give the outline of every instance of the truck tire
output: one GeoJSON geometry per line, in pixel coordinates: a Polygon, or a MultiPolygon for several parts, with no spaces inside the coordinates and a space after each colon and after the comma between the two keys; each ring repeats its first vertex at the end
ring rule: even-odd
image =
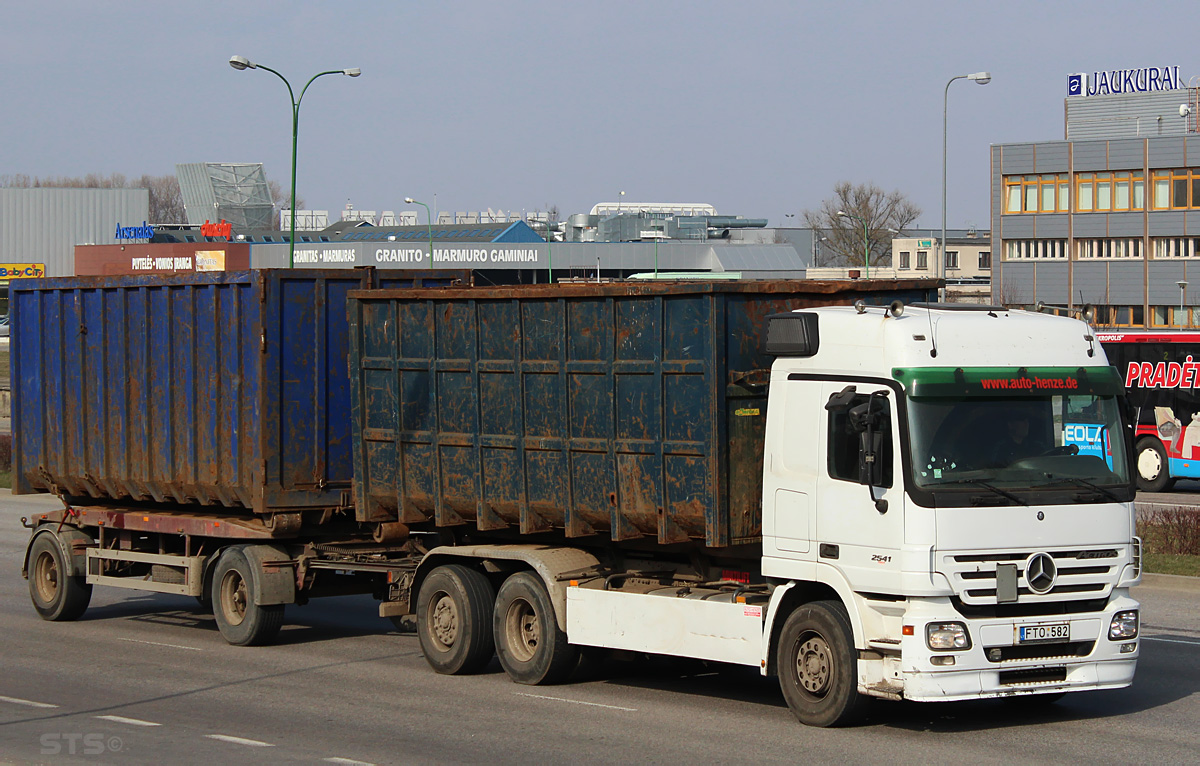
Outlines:
{"type": "Polygon", "coordinates": [[[512,679],[520,684],[535,685],[557,684],[565,681],[579,662],[579,649],[569,644],[565,632],[559,629],[550,597],[540,578],[532,572],[521,572],[511,576],[502,584],[495,602],[493,630],[496,638],[496,652],[502,666],[512,679]]]}
{"type": "Polygon", "coordinates": [[[1143,438],[1137,442],[1136,449],[1137,489],[1149,492],[1160,492],[1168,490],[1175,484],[1174,480],[1170,476],[1168,457],[1161,441],[1156,438],[1143,438]]]}
{"type": "Polygon", "coordinates": [[[440,566],[432,570],[421,585],[417,601],[417,631],[422,651],[427,661],[436,672],[451,675],[479,673],[490,661],[495,652],[492,628],[491,609],[494,598],[494,589],[485,575],[466,566],[453,564],[440,566]]]}
{"type": "Polygon", "coordinates": [[[211,597],[214,615],[222,637],[230,644],[240,646],[262,645],[272,642],[278,634],[283,622],[284,604],[262,605],[255,601],[257,572],[240,548],[231,548],[222,554],[213,571],[211,597]]]}
{"type": "Polygon", "coordinates": [[[833,601],[819,601],[802,605],[787,618],[782,629],[777,648],[777,667],[782,691],[789,707],[799,721],[807,725],[821,727],[845,726],[854,722],[862,715],[866,699],[857,690],[857,653],[854,646],[852,630],[847,613],[841,604],[833,601]]]}
{"type": "Polygon", "coordinates": [[[70,570],[58,539],[54,534],[44,532],[35,537],[30,546],[28,576],[29,590],[35,609],[42,618],[49,621],[75,621],[87,610],[92,593],[92,586],[86,583],[85,578],[68,574],[70,570]]]}

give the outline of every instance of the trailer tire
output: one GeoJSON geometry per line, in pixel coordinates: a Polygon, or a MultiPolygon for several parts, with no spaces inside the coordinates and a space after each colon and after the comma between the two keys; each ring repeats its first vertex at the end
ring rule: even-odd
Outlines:
{"type": "Polygon", "coordinates": [[[241,548],[230,548],[223,553],[214,568],[211,589],[211,599],[215,618],[222,637],[230,644],[240,646],[262,645],[272,642],[278,634],[283,622],[284,604],[262,605],[256,599],[258,573],[241,548]]]}
{"type": "Polygon", "coordinates": [[[569,644],[566,634],[558,626],[550,597],[542,581],[535,573],[526,571],[512,575],[502,584],[495,602],[493,630],[496,638],[496,652],[502,666],[511,678],[518,683],[530,685],[544,685],[561,683],[567,679],[579,662],[579,648],[569,644]]]}
{"type": "Polygon", "coordinates": [[[81,617],[88,607],[92,593],[92,587],[83,577],[70,575],[70,564],[66,559],[58,537],[50,532],[43,532],[35,537],[30,546],[28,576],[29,589],[34,608],[45,621],[73,621],[81,617]]]}
{"type": "Polygon", "coordinates": [[[421,584],[417,602],[417,631],[422,651],[427,661],[436,672],[449,675],[477,674],[489,663],[495,652],[491,617],[494,589],[484,574],[463,565],[451,564],[434,568],[421,584]]]}
{"type": "Polygon", "coordinates": [[[844,607],[835,601],[818,601],[799,606],[785,621],[777,644],[777,665],[781,689],[791,711],[800,722],[810,726],[831,727],[851,724],[861,717],[867,699],[858,692],[857,657],[850,621],[844,607]]]}
{"type": "Polygon", "coordinates": [[[1169,490],[1175,483],[1170,474],[1168,456],[1160,440],[1156,438],[1143,438],[1137,442],[1136,448],[1137,486],[1139,490],[1150,492],[1160,492],[1169,490]]]}

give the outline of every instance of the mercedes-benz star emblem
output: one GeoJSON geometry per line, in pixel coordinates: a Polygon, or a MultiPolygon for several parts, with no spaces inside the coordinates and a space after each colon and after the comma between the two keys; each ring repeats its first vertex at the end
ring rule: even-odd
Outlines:
{"type": "Polygon", "coordinates": [[[1053,587],[1055,582],[1057,571],[1054,559],[1048,554],[1043,552],[1032,555],[1025,564],[1025,578],[1029,588],[1032,592],[1040,595],[1048,593],[1053,587]]]}

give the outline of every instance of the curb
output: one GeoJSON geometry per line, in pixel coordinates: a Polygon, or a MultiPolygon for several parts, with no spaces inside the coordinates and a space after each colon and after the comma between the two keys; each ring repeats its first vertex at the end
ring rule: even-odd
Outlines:
{"type": "Polygon", "coordinates": [[[1152,573],[1143,573],[1141,585],[1158,588],[1190,592],[1200,592],[1200,577],[1152,573]]]}

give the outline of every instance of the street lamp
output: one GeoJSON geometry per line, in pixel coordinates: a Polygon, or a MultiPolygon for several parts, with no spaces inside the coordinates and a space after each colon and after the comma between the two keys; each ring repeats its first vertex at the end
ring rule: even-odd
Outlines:
{"type": "Polygon", "coordinates": [[[429,256],[430,260],[429,264],[429,268],[433,269],[433,240],[431,226],[431,214],[429,206],[425,203],[416,200],[407,196],[404,200],[406,204],[418,204],[425,207],[427,214],[427,228],[430,252],[429,256]]]}
{"type": "MultiPolygon", "coordinates": [[[[990,72],[978,72],[970,74],[952,77],[946,84],[944,92],[943,131],[943,167],[942,190],[942,227],[938,270],[940,278],[944,280],[945,276],[946,213],[947,187],[947,126],[948,92],[951,83],[959,79],[966,79],[975,81],[978,85],[987,85],[991,79],[990,72]]],[[[943,298],[945,297],[943,286],[943,298]]]]}
{"type": "Polygon", "coordinates": [[[289,81],[277,71],[264,65],[251,62],[246,57],[235,55],[229,59],[230,66],[239,71],[249,69],[263,69],[279,77],[287,86],[292,103],[293,121],[291,178],[291,213],[289,247],[289,269],[294,266],[296,205],[296,172],[298,116],[301,101],[308,87],[319,77],[331,74],[340,74],[351,77],[358,77],[361,73],[360,68],[352,68],[320,72],[308,80],[301,92],[299,98],[295,97],[293,89],[289,81]]]}
{"type": "Polygon", "coordinates": [[[838,210],[836,216],[850,218],[858,221],[863,225],[864,233],[864,258],[865,274],[864,278],[869,279],[869,235],[867,221],[860,217],[838,210]]]}
{"type": "Polygon", "coordinates": [[[1187,280],[1180,280],[1176,282],[1181,291],[1180,306],[1181,320],[1180,318],[1179,326],[1186,326],[1190,323],[1186,321],[1185,297],[1188,284],[1187,280]]]}

